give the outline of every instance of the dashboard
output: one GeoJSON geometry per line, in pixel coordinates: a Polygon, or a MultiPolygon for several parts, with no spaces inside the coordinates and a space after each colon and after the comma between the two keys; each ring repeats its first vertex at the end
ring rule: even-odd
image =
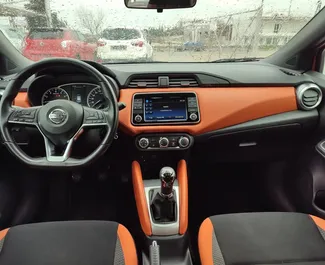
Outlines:
{"type": "MultiPolygon", "coordinates": [[[[323,76],[312,72],[302,74],[296,71],[281,68],[260,62],[256,63],[220,64],[187,64],[132,64],[100,65],[98,70],[105,74],[114,91],[119,102],[126,106],[119,113],[119,132],[136,140],[136,147],[142,151],[169,149],[183,150],[199,143],[207,143],[207,151],[215,146],[215,151],[227,143],[227,151],[232,145],[236,148],[250,144],[268,144],[272,138],[279,142],[284,136],[283,129],[295,136],[315,128],[319,117],[318,106],[322,98],[322,91],[325,86],[325,80],[323,76]],[[229,142],[225,140],[219,141],[228,137],[235,140],[229,142]]],[[[23,85],[22,90],[16,98],[14,104],[20,106],[25,107],[45,104],[50,101],[59,98],[70,100],[89,107],[102,108],[110,104],[104,101],[103,95],[95,80],[73,69],[59,68],[42,72],[23,85]]],[[[285,139],[288,143],[292,136],[285,139]]]]}

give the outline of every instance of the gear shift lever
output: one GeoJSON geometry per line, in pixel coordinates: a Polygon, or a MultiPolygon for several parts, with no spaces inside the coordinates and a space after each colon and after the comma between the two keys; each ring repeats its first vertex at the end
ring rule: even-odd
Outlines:
{"type": "Polygon", "coordinates": [[[174,169],[170,167],[163,167],[160,171],[159,175],[161,182],[161,188],[160,195],[165,198],[171,198],[173,195],[173,186],[176,176],[174,169]]]}
{"type": "Polygon", "coordinates": [[[161,183],[161,187],[157,189],[153,190],[151,197],[150,207],[153,218],[156,222],[162,222],[160,223],[169,222],[174,222],[176,219],[176,201],[173,195],[173,185],[176,178],[176,174],[173,168],[169,167],[163,167],[160,171],[159,176],[161,183]]]}

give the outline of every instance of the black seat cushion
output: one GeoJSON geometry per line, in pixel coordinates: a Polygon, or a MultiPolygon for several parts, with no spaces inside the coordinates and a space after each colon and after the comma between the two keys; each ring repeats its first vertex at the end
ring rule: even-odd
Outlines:
{"type": "Polygon", "coordinates": [[[72,221],[70,222],[53,222],[23,225],[10,228],[7,234],[2,240],[3,245],[0,254],[0,265],[53,265],[109,265],[118,263],[124,264],[123,256],[120,258],[116,257],[116,253],[123,255],[120,244],[120,240],[117,235],[119,223],[104,221],[72,221]]]}
{"type": "Polygon", "coordinates": [[[234,265],[255,264],[271,264],[292,263],[301,265],[308,264],[325,264],[325,241],[323,237],[324,234],[322,228],[318,227],[309,215],[296,213],[244,213],[215,216],[211,217],[203,223],[200,230],[199,241],[200,252],[202,264],[206,265],[209,260],[214,262],[211,264],[230,264],[234,265]],[[204,246],[202,241],[204,237],[211,242],[211,260],[207,255],[207,248],[210,246],[204,246]],[[212,224],[211,235],[212,239],[207,238],[207,230],[212,224]]]}

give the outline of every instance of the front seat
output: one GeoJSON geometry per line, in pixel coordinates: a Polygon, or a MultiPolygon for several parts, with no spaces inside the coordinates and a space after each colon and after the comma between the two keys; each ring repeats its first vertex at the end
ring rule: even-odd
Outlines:
{"type": "Polygon", "coordinates": [[[235,265],[261,264],[266,265],[276,264],[315,265],[325,264],[325,220],[321,219],[317,217],[298,213],[240,213],[215,216],[206,219],[200,227],[198,239],[199,251],[202,265],[235,265]]]}
{"type": "Polygon", "coordinates": [[[132,237],[127,229],[122,225],[114,222],[104,221],[67,221],[65,222],[53,222],[21,225],[0,231],[0,265],[135,265],[138,263],[135,245],[132,237]]]}

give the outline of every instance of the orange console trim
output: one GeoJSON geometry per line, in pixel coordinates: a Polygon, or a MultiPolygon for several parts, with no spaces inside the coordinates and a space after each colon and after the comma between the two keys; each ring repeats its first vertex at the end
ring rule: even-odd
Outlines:
{"type": "Polygon", "coordinates": [[[179,234],[185,234],[187,230],[188,226],[188,182],[187,169],[187,165],[185,160],[181,160],[178,164],[177,169],[177,177],[179,189],[179,203],[180,201],[179,212],[180,216],[179,223],[179,234]]]}
{"type": "Polygon", "coordinates": [[[215,88],[176,88],[154,89],[121,89],[120,94],[120,101],[126,103],[126,108],[119,113],[120,128],[125,132],[132,135],[136,135],[142,133],[169,132],[185,132],[193,135],[197,135],[238,124],[252,120],[268,116],[282,113],[297,110],[296,96],[294,87],[234,87],[221,88],[217,87],[215,88]],[[133,126],[131,122],[132,104],[132,99],[134,94],[145,92],[194,92],[197,94],[200,110],[201,119],[200,123],[193,125],[183,125],[133,126]]]}
{"type": "Polygon", "coordinates": [[[31,106],[28,99],[27,92],[19,92],[16,97],[13,103],[13,105],[25,108],[31,107],[31,106]]]}
{"type": "Polygon", "coordinates": [[[135,198],[138,214],[143,232],[148,236],[152,236],[152,229],[150,221],[149,213],[146,201],[144,186],[143,182],[141,169],[140,164],[136,161],[135,160],[132,164],[132,179],[135,198]]]}

